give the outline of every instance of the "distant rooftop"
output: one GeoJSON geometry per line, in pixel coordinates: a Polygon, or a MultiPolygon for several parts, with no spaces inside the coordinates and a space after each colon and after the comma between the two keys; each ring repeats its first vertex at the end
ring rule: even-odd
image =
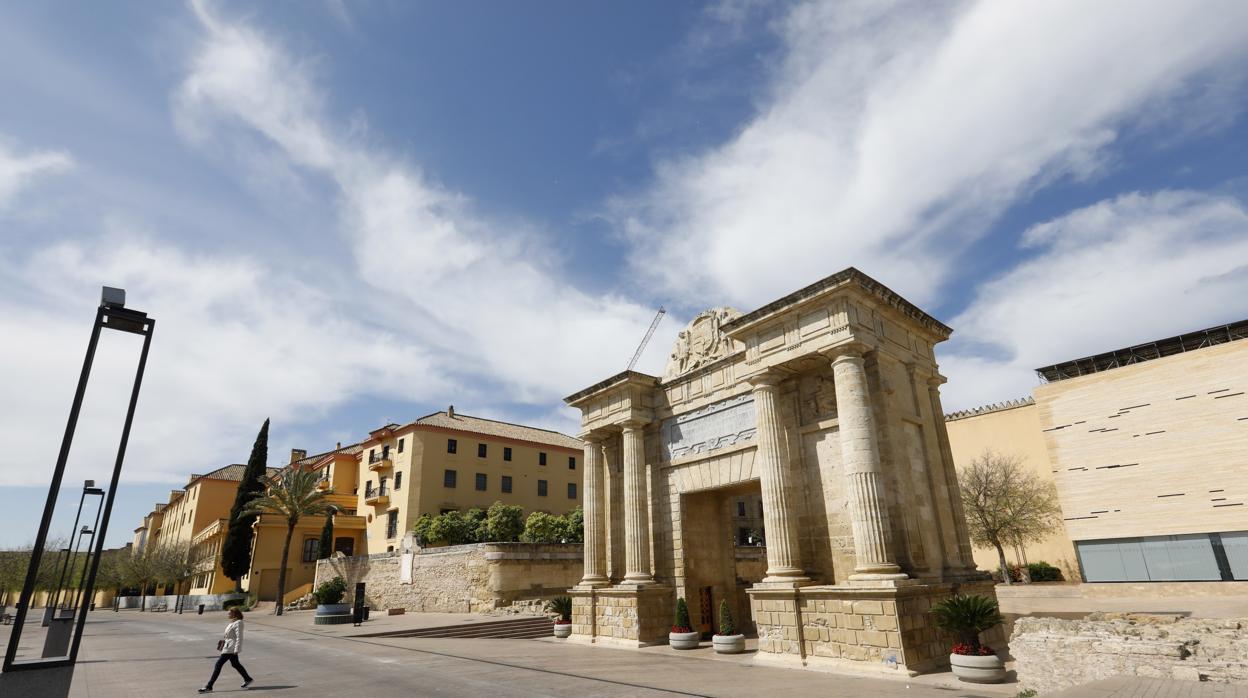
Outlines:
{"type": "Polygon", "coordinates": [[[1031,396],[1022,398],[985,405],[979,407],[963,410],[956,411],[945,415],[945,421],[954,421],[971,417],[983,415],[1016,408],[1023,407],[1036,404],[1031,396]]]}
{"type": "Polygon", "coordinates": [[[442,411],[421,417],[408,426],[419,425],[436,427],[500,437],[579,450],[583,449],[583,443],[578,439],[555,431],[466,415],[451,410],[442,411]]]}
{"type": "Polygon", "coordinates": [[[1042,382],[1049,383],[1092,374],[1177,354],[1248,338],[1248,320],[1217,326],[1172,337],[1035,369],[1042,382]]]}

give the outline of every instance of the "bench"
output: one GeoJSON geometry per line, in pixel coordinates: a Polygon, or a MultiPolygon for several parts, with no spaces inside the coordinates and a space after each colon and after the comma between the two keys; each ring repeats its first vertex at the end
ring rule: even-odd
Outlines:
{"type": "Polygon", "coordinates": [[[166,612],[168,609],[166,603],[159,603],[161,604],[154,605],[151,609],[152,612],[166,612]]]}
{"type": "Polygon", "coordinates": [[[0,615],[0,622],[4,625],[11,625],[15,617],[12,614],[4,613],[0,615]]]}

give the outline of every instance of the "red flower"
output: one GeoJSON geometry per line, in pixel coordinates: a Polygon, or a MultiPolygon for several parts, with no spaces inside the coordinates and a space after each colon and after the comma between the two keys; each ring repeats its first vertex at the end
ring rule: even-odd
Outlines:
{"type": "Polygon", "coordinates": [[[675,633],[688,633],[693,632],[691,628],[682,626],[677,626],[673,625],[670,632],[675,633]]]}
{"type": "Polygon", "coordinates": [[[960,643],[953,646],[951,652],[958,655],[985,656],[992,656],[996,653],[992,648],[982,645],[978,648],[978,652],[970,643],[960,643]]]}
{"type": "Polygon", "coordinates": [[[561,619],[556,619],[554,622],[555,625],[564,625],[571,624],[571,621],[560,618],[561,619]]]}

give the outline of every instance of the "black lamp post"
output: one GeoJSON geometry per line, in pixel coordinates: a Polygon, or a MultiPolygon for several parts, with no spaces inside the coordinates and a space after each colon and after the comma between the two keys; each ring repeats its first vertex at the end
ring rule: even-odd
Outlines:
{"type": "MultiPolygon", "coordinates": [[[[74,593],[69,606],[73,613],[76,613],[78,609],[79,596],[85,583],[87,566],[84,562],[84,566],[79,575],[78,583],[75,587],[74,593]]],[[[80,544],[85,536],[91,536],[94,543],[95,531],[83,525],[78,538],[80,544]]],[[[88,553],[87,562],[91,560],[90,553],[90,548],[88,548],[88,553]]],[[[75,557],[78,551],[75,550],[75,557]]]]}
{"type": "MultiPolygon", "coordinates": [[[[49,609],[56,609],[61,599],[61,593],[70,564],[77,558],[77,546],[75,545],[72,555],[66,557],[62,566],[57,585],[49,599],[48,605],[49,609]]],[[[71,531],[75,531],[78,527],[85,498],[88,494],[92,495],[103,496],[104,490],[94,487],[94,480],[85,480],[83,490],[73,526],[71,531]]],[[[45,612],[43,625],[47,627],[55,611],[45,612]]],[[[71,552],[68,547],[61,550],[62,554],[71,552]]],[[[82,534],[77,534],[80,541],[82,534]]],[[[98,508],[97,510],[97,524],[98,522],[98,508]]],[[[71,533],[71,540],[75,534],[71,533]]],[[[83,526],[84,531],[87,526],[83,526]]]]}
{"type": "MultiPolygon", "coordinates": [[[[146,313],[125,308],[125,290],[104,286],[96,315],[51,483],[5,654],[0,682],[0,693],[19,693],[54,677],[50,674],[40,677],[32,674],[29,681],[21,677],[26,671],[67,668],[68,672],[55,675],[59,692],[60,681],[71,675],[80,645],[86,614],[78,610],[71,644],[67,655],[16,662],[15,658],[34,590],[56,503],[92,367],[101,331],[107,329],[139,335],[144,338],[109,486],[103,501],[102,514],[97,512],[99,522],[94,531],[84,589],[89,598],[93,593],[100,555],[104,542],[136,408],[155,323],[146,313]]],[[[68,683],[64,683],[64,690],[68,692],[68,683]]],[[[50,683],[46,691],[53,691],[50,683]]]]}

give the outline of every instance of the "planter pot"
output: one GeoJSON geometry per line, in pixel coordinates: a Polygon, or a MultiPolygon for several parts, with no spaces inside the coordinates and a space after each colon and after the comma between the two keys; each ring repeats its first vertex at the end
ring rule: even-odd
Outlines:
{"type": "Polygon", "coordinates": [[[572,631],[572,623],[557,623],[553,625],[554,632],[554,636],[560,638],[566,638],[570,636],[572,631]]]}
{"type": "Polygon", "coordinates": [[[950,663],[953,672],[961,681],[975,683],[998,683],[1004,680],[1006,673],[1002,659],[994,654],[985,656],[950,654],[950,663]]]}
{"type": "Polygon", "coordinates": [[[316,615],[320,616],[341,615],[350,615],[351,611],[351,604],[343,604],[318,604],[316,608],[316,615]]]}
{"type": "Polygon", "coordinates": [[[669,645],[675,649],[695,649],[699,647],[701,634],[700,632],[695,631],[693,632],[683,633],[669,632],[669,645]]]}
{"type": "Polygon", "coordinates": [[[724,654],[735,654],[742,653],[745,649],[745,637],[742,633],[735,635],[713,635],[712,639],[714,652],[724,654]]]}

